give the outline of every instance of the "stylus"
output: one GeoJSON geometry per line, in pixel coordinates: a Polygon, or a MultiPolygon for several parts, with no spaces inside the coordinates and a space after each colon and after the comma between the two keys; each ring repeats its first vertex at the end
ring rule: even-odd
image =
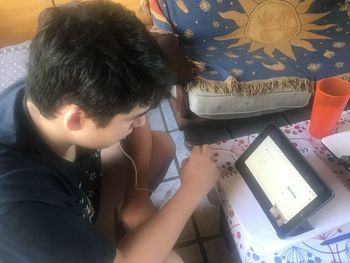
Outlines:
{"type": "Polygon", "coordinates": [[[324,242],[321,243],[321,245],[328,245],[336,243],[349,238],[350,240],[350,233],[346,233],[346,234],[341,235],[337,237],[332,238],[324,241],[324,242]]]}

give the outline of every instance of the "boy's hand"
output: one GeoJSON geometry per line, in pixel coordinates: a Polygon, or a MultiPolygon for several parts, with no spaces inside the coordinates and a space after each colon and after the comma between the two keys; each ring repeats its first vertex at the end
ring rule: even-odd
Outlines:
{"type": "Polygon", "coordinates": [[[190,158],[184,160],[181,171],[181,175],[182,187],[186,188],[194,194],[197,194],[201,197],[209,192],[215,185],[218,179],[220,172],[215,163],[211,157],[212,153],[208,145],[204,145],[200,146],[195,146],[192,151],[190,158]]]}

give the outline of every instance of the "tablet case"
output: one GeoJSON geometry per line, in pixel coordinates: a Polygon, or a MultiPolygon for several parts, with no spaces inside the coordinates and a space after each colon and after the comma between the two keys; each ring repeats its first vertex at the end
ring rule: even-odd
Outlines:
{"type": "MultiPolygon", "coordinates": [[[[334,197],[334,193],[327,183],[323,179],[323,178],[319,176],[312,166],[308,162],[304,163],[309,167],[307,172],[314,171],[316,176],[319,178],[319,184],[323,184],[331,192],[331,196],[315,209],[310,215],[306,217],[301,221],[299,223],[296,227],[288,231],[283,233],[278,230],[273,224],[270,219],[271,226],[275,228],[277,236],[282,239],[295,236],[300,235],[313,229],[312,225],[309,223],[308,219],[317,211],[326,204],[330,200],[334,197]]],[[[240,169],[240,165],[236,165],[245,159],[241,159],[253,147],[256,147],[256,143],[262,138],[266,138],[267,132],[275,132],[276,138],[284,142],[286,149],[293,149],[293,151],[297,151],[286,136],[286,135],[282,133],[280,129],[273,123],[269,123],[245,152],[236,160],[235,165],[237,169],[240,173],[255,197],[256,198],[255,194],[251,187],[248,183],[243,175],[240,169]]],[[[307,161],[304,156],[299,153],[300,158],[297,158],[298,162],[302,159],[302,160],[307,161]]],[[[268,212],[263,209],[266,216],[269,217],[268,212]]]]}

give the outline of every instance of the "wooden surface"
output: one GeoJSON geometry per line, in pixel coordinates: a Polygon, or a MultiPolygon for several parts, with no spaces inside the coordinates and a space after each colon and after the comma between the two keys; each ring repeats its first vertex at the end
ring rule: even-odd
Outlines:
{"type": "MultiPolygon", "coordinates": [[[[37,20],[38,16],[43,9],[53,6],[51,0],[0,0],[0,47],[21,43],[32,38],[36,31],[37,27],[37,20]]],[[[143,0],[113,0],[113,2],[119,2],[129,9],[133,10],[140,20],[144,22],[149,28],[152,23],[150,16],[145,12],[140,12],[140,2],[143,0]]],[[[69,2],[69,0],[54,0],[55,4],[58,5],[69,2]]]]}
{"type": "Polygon", "coordinates": [[[0,47],[20,43],[32,38],[33,34],[36,32],[37,24],[37,18],[40,12],[44,9],[48,7],[52,6],[51,0],[0,0],[0,16],[1,20],[0,25],[0,47]]]}

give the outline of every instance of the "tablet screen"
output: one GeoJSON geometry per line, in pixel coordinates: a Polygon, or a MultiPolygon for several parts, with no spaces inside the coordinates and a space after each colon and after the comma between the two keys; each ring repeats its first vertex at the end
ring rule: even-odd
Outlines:
{"type": "Polygon", "coordinates": [[[270,213],[276,221],[277,225],[281,226],[286,223],[295,216],[317,197],[317,195],[303,177],[289,160],[270,136],[267,136],[245,161],[245,163],[253,176],[256,180],[271,203],[270,213]]]}

